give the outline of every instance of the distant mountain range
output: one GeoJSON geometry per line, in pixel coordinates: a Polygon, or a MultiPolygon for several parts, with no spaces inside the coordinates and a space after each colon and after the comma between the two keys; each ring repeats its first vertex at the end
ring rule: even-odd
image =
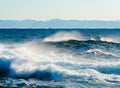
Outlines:
{"type": "Polygon", "coordinates": [[[94,20],[65,20],[57,19],[54,19],[45,21],[27,20],[0,20],[0,28],[120,28],[120,20],[116,21],[110,21],[94,20]]]}

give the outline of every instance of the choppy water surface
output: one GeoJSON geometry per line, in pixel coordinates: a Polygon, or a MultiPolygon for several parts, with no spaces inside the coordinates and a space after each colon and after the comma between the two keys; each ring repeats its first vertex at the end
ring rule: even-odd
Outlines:
{"type": "Polygon", "coordinates": [[[73,30],[67,29],[58,30],[52,29],[40,29],[42,30],[28,29],[24,30],[24,29],[20,30],[16,29],[8,29],[10,30],[1,29],[0,32],[0,87],[35,87],[62,88],[111,88],[119,88],[120,84],[120,30],[118,29],[76,29],[78,30],[71,29],[73,30]]]}

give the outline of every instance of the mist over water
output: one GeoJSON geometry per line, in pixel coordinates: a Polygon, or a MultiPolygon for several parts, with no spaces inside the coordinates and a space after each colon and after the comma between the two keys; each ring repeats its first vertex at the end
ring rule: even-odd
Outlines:
{"type": "Polygon", "coordinates": [[[75,88],[78,87],[88,88],[86,87],[96,88],[100,87],[105,88],[109,87],[114,88],[119,88],[120,80],[120,38],[119,33],[120,35],[120,30],[118,29],[105,29],[99,30],[95,29],[73,30],[55,30],[51,29],[47,30],[16,30],[14,29],[10,31],[8,30],[2,30],[1,28],[0,33],[0,86],[5,87],[39,87],[60,87],[67,88],[71,87],[75,88]]]}

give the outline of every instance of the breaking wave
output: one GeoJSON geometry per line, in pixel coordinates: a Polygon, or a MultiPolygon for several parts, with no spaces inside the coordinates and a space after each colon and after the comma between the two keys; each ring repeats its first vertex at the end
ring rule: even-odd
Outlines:
{"type": "MultiPolygon", "coordinates": [[[[115,59],[109,59],[109,60],[105,58],[103,59],[92,59],[92,57],[87,58],[83,57],[80,55],[75,55],[75,54],[70,52],[65,49],[58,47],[55,46],[51,44],[44,42],[34,41],[30,41],[32,42],[13,44],[0,44],[0,75],[3,76],[11,77],[16,78],[26,78],[24,79],[32,78],[36,78],[42,80],[61,80],[70,78],[75,79],[80,79],[80,81],[83,81],[91,83],[92,82],[111,83],[111,82],[116,83],[120,83],[120,72],[119,74],[120,69],[118,68],[120,61],[115,59]]],[[[104,52],[101,50],[94,49],[92,50],[88,50],[87,53],[89,53],[102,54],[115,56],[115,55],[110,53],[104,52]]]]}
{"type": "Polygon", "coordinates": [[[64,32],[59,32],[49,36],[44,39],[43,41],[50,42],[57,42],[62,41],[75,40],[83,40],[85,38],[82,36],[83,35],[75,31],[71,32],[66,32],[62,31],[64,32]]]}
{"type": "Polygon", "coordinates": [[[70,63],[73,63],[72,56],[67,54],[68,53],[64,53],[62,49],[62,51],[52,46],[51,47],[45,44],[41,44],[36,42],[29,42],[31,43],[17,44],[11,44],[13,45],[5,44],[0,44],[1,49],[0,52],[0,66],[1,64],[0,71],[1,69],[0,74],[5,74],[6,76],[22,78],[28,78],[33,77],[41,79],[49,79],[47,80],[54,79],[52,80],[57,79],[61,76],[63,76],[67,73],[69,73],[63,67],[59,66],[58,66],[54,63],[63,63],[61,62],[67,63],[68,60],[67,59],[69,58],[70,63]]]}
{"type": "Polygon", "coordinates": [[[94,36],[86,36],[79,32],[74,31],[70,32],[69,32],[61,31],[63,32],[58,32],[47,37],[42,40],[45,42],[54,42],[67,41],[71,40],[84,41],[90,41],[88,40],[97,41],[105,42],[116,43],[120,43],[120,41],[118,37],[114,36],[102,36],[98,35],[94,36]]]}
{"type": "Polygon", "coordinates": [[[46,87],[48,86],[56,88],[57,87],[68,87],[68,88],[72,86],[74,88],[86,87],[86,88],[91,86],[96,88],[96,86],[101,88],[105,86],[116,88],[116,84],[118,88],[119,88],[120,84],[120,42],[119,38],[118,33],[112,34],[110,35],[109,33],[101,31],[76,31],[70,31],[46,30],[48,31],[43,30],[41,31],[37,30],[33,31],[22,31],[19,36],[18,33],[14,36],[9,34],[9,31],[1,34],[0,41],[0,87],[7,87],[11,87],[17,85],[17,87],[25,87],[23,86],[34,87],[41,86],[46,87]]]}

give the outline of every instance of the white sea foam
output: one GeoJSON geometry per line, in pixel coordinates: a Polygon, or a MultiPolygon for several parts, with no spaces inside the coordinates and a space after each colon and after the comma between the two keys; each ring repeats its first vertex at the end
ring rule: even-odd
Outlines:
{"type": "MultiPolygon", "coordinates": [[[[64,51],[59,50],[54,47],[48,47],[47,45],[43,44],[38,44],[34,42],[31,42],[29,43],[15,45],[7,45],[1,44],[0,47],[1,47],[0,54],[0,58],[6,59],[8,62],[8,59],[11,63],[10,67],[11,69],[10,74],[8,75],[15,77],[20,77],[18,76],[27,77],[25,76],[29,77],[33,74],[40,74],[38,73],[44,71],[52,73],[53,72],[54,74],[55,68],[57,68],[56,71],[58,72],[58,76],[61,69],[61,67],[55,65],[54,63],[61,62],[68,62],[67,58],[68,60],[69,58],[69,63],[74,63],[74,60],[72,60],[72,56],[66,53],[64,53],[64,51]]],[[[54,78],[56,77],[51,77],[54,78]]],[[[57,73],[56,74],[57,76],[57,73]]]]}
{"type": "MultiPolygon", "coordinates": [[[[33,42],[29,42],[20,44],[0,44],[0,64],[4,64],[2,65],[7,67],[0,67],[1,72],[4,72],[4,69],[8,68],[11,71],[8,71],[8,76],[13,77],[19,77],[28,78],[34,75],[35,77],[43,79],[43,78],[41,77],[45,77],[44,79],[50,79],[54,80],[68,78],[78,78],[85,81],[92,82],[120,82],[120,76],[118,75],[108,74],[104,74],[99,72],[98,68],[104,66],[115,66],[119,65],[120,61],[118,59],[117,62],[114,60],[108,60],[88,59],[82,58],[82,56],[73,55],[72,53],[67,52],[63,49],[57,48],[53,46],[43,43],[45,42],[41,43],[36,41],[31,41],[33,42]],[[47,73],[47,77],[46,75],[47,73]]],[[[98,50],[90,50],[87,52],[94,52],[103,53],[102,51],[98,50]]]]}

